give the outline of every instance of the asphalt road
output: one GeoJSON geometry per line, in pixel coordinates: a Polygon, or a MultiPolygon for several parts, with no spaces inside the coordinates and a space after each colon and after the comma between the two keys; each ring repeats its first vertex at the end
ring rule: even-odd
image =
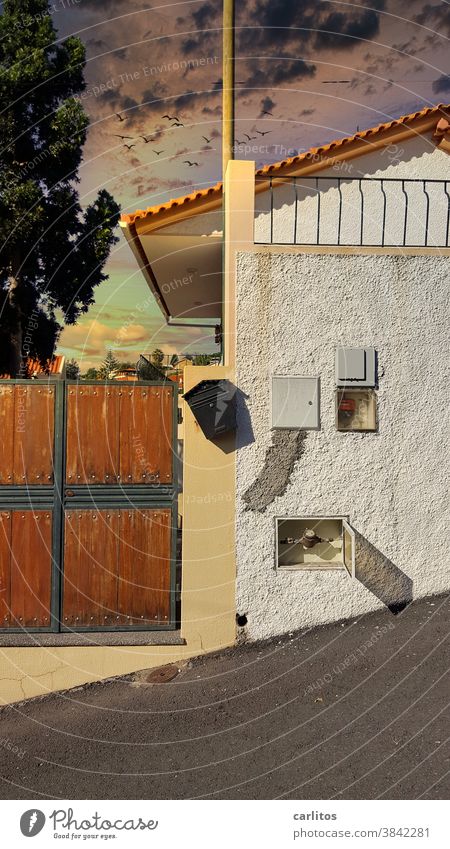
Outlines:
{"type": "Polygon", "coordinates": [[[446,643],[449,601],[441,597],[415,603],[395,617],[386,611],[304,633],[203,658],[184,668],[176,678],[165,684],[141,684],[142,675],[94,685],[7,708],[0,713],[0,740],[20,747],[19,755],[3,744],[0,748],[1,798],[130,799],[170,798],[240,799],[425,798],[448,798],[448,687],[446,643]]]}

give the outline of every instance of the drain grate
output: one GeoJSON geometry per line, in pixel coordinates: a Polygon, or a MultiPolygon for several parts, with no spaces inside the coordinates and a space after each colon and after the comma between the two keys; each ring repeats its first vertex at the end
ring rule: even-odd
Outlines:
{"type": "Polygon", "coordinates": [[[145,681],[152,684],[165,683],[169,682],[174,679],[178,675],[180,671],[178,667],[174,665],[168,665],[152,670],[146,678],[145,681]]]}

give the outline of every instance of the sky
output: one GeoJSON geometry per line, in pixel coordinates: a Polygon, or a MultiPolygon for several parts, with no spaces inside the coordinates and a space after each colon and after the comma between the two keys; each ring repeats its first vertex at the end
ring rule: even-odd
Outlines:
{"type": "MultiPolygon", "coordinates": [[[[430,105],[450,102],[450,3],[418,0],[364,0],[358,3],[311,0],[236,0],[236,139],[245,143],[250,135],[252,151],[237,143],[235,157],[255,160],[257,167],[430,105]]],[[[214,0],[148,3],[129,0],[53,0],[53,18],[60,39],[74,33],[82,39],[87,50],[86,89],[81,99],[91,121],[81,171],[80,195],[87,204],[104,185],[128,213],[210,185],[221,179],[221,2],[214,0]],[[163,115],[176,116],[184,126],[177,126],[163,115]],[[187,167],[185,160],[199,162],[198,166],[187,167]]],[[[59,351],[78,360],[83,370],[98,363],[110,347],[121,360],[134,360],[158,347],[167,353],[217,351],[208,330],[167,328],[123,237],[108,261],[109,280],[97,289],[96,303],[78,325],[63,330],[59,351]]]]}

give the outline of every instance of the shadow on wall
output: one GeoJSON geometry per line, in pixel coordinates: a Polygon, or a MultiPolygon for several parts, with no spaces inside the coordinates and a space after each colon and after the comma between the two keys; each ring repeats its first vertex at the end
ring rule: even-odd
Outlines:
{"type": "Polygon", "coordinates": [[[237,404],[237,424],[236,447],[237,449],[242,448],[253,443],[255,440],[250,414],[246,403],[250,396],[246,394],[241,390],[237,388],[236,390],[237,404]]]}
{"type": "Polygon", "coordinates": [[[360,534],[356,531],[356,579],[367,589],[372,593],[395,615],[404,610],[413,600],[413,580],[403,572],[388,558],[360,534]]]}

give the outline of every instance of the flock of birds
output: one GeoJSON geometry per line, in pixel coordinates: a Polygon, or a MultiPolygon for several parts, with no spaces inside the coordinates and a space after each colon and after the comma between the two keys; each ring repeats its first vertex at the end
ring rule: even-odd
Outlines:
{"type": "MultiPolygon", "coordinates": [[[[153,139],[152,136],[148,137],[144,135],[134,136],[126,135],[115,133],[114,136],[120,139],[123,143],[123,147],[127,149],[128,151],[137,146],[137,140],[142,139],[145,145],[151,143],[153,139]]],[[[167,114],[160,117],[171,122],[170,128],[179,128],[185,126],[178,116],[171,116],[167,114]]],[[[197,162],[192,162],[189,160],[185,160],[184,163],[191,167],[201,165],[197,162]]],[[[120,123],[121,122],[126,122],[127,118],[123,117],[123,115],[119,113],[115,113],[120,123]]],[[[153,153],[159,156],[165,152],[165,150],[157,150],[152,148],[153,153]]],[[[212,138],[201,136],[208,145],[212,142],[212,138]]]]}
{"type": "MultiPolygon", "coordinates": [[[[120,139],[123,143],[123,147],[128,151],[137,146],[138,140],[142,139],[144,144],[150,144],[153,140],[152,136],[148,137],[144,135],[132,136],[124,134],[114,133],[114,136],[120,139]]],[[[262,131],[255,128],[256,136],[251,136],[246,133],[243,134],[246,141],[235,139],[235,144],[245,144],[258,139],[258,136],[263,137],[269,134],[272,130],[262,131]]],[[[178,116],[166,114],[160,118],[172,122],[168,128],[180,128],[185,126],[178,116]]],[[[199,167],[200,163],[196,161],[184,160],[183,163],[190,167],[199,167]]],[[[115,114],[120,123],[127,121],[127,118],[120,113],[115,114]]],[[[266,116],[273,117],[273,113],[267,110],[262,110],[261,116],[266,116]]],[[[203,135],[202,138],[209,146],[214,139],[203,135]]],[[[157,150],[152,148],[153,153],[158,157],[166,151],[164,150],[157,150]]]]}

